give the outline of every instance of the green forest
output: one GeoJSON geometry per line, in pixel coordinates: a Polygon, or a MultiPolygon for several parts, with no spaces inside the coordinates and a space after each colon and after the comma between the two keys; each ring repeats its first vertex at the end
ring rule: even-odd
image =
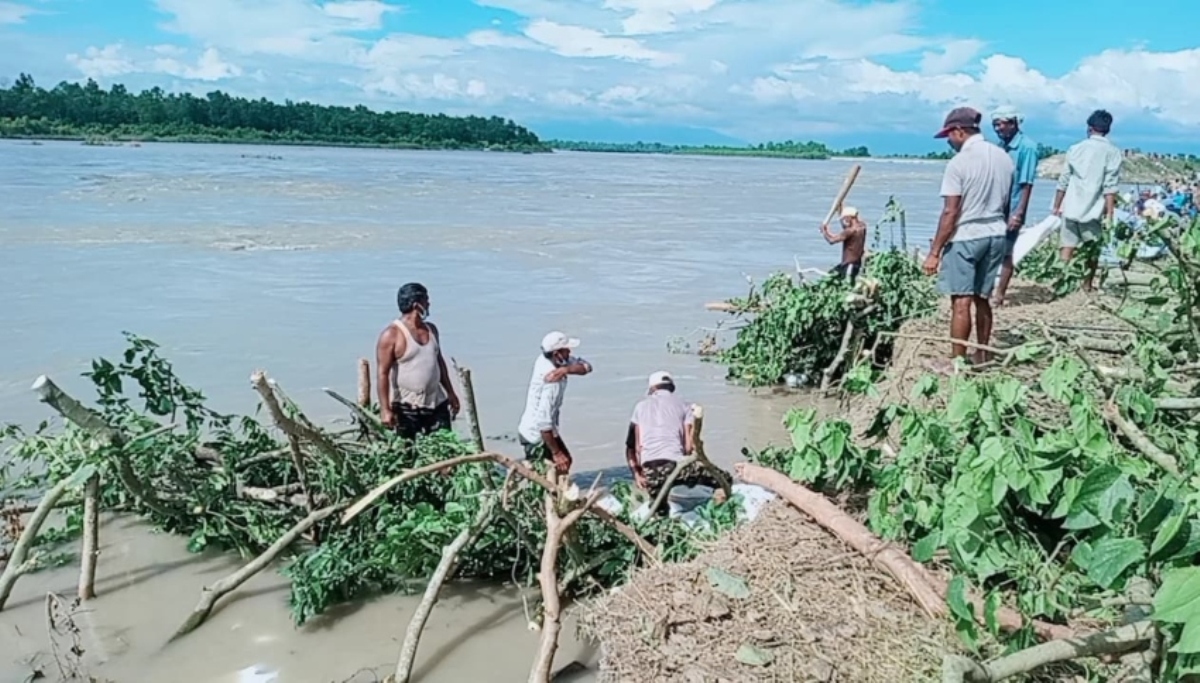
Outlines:
{"type": "Polygon", "coordinates": [[[738,156],[771,157],[798,159],[827,159],[835,157],[862,157],[871,156],[865,145],[838,151],[816,141],[801,142],[795,141],[769,142],[746,146],[706,145],[701,146],[638,142],[634,143],[612,143],[553,140],[547,143],[552,149],[575,151],[618,153],[667,154],[714,156],[738,156]]]}
{"type": "Polygon", "coordinates": [[[467,149],[536,152],[550,151],[536,134],[510,120],[498,117],[459,117],[403,112],[376,112],[364,106],[325,106],[304,102],[275,103],[262,98],[253,100],[214,91],[203,96],[167,93],[157,87],[135,94],[119,83],[106,90],[90,79],[84,84],[62,82],[50,89],[38,86],[30,75],[21,74],[10,87],[0,89],[0,138],[78,139],[91,142],[120,141],[228,142],[267,144],[311,144],[426,149],[467,149]]]}

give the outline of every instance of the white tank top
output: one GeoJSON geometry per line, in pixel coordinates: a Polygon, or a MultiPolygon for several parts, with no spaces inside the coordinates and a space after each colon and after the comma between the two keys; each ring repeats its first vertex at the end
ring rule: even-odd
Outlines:
{"type": "Polygon", "coordinates": [[[446,398],[441,382],[441,370],[439,364],[440,350],[437,338],[431,331],[428,342],[423,345],[416,341],[406,325],[400,319],[393,322],[405,337],[406,347],[404,354],[398,358],[391,374],[392,401],[420,408],[432,409],[442,403],[446,398]]]}

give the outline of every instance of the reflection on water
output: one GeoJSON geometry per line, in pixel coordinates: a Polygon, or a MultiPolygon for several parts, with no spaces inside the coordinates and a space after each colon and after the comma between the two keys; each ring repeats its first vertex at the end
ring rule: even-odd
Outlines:
{"type": "MultiPolygon", "coordinates": [[[[91,389],[79,375],[94,356],[120,354],[124,329],[155,339],[185,380],[205,391],[216,409],[249,413],[256,406],[248,375],[263,367],[317,420],[344,416],[320,390],[327,385],[353,396],[357,357],[372,357],[376,336],[395,314],[395,289],[409,279],[426,283],[447,354],[474,370],[484,432],[499,450],[518,455],[513,435],[539,341],[552,328],[579,336],[596,373],[570,382],[562,429],[581,469],[621,467],[625,425],[651,371],[669,369],[686,398],[706,405],[705,437],[714,460],[728,465],[743,447],[785,438],[779,420],[794,398],[726,386],[722,367],[666,351],[668,341],[721,321],[703,302],[745,293],[746,279],[793,267],[827,267],[839,258],[816,229],[851,162],[586,154],[525,155],[272,147],[270,160],[252,147],[154,144],[134,148],[0,142],[0,340],[0,419],[32,424],[48,416],[27,388],[43,372],[86,400],[91,389]]],[[[105,527],[101,593],[89,635],[117,681],[220,680],[260,664],[286,681],[342,680],[359,665],[380,666],[392,657],[412,602],[396,597],[353,606],[334,623],[295,631],[287,621],[284,580],[270,572],[255,579],[208,625],[185,642],[162,649],[163,635],[178,626],[203,585],[230,569],[233,559],[182,556],[183,539],[137,533],[119,520],[105,527]]],[[[519,679],[527,669],[534,644],[514,596],[464,588],[436,609],[421,656],[440,664],[427,681],[519,679]]],[[[870,222],[893,193],[905,204],[912,245],[927,245],[939,208],[939,163],[867,161],[850,198],[870,222]]],[[[21,608],[0,622],[1,636],[27,646],[39,637],[39,596],[52,589],[70,591],[71,571],[28,576],[19,587],[21,608]]]]}

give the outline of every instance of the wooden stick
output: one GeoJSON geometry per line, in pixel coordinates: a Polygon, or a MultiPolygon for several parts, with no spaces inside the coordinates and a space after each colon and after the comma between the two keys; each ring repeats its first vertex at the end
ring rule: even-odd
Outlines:
{"type": "MultiPolygon", "coordinates": [[[[394,487],[417,477],[474,462],[492,461],[549,491],[557,491],[558,487],[548,479],[525,464],[498,453],[487,452],[461,456],[404,472],[378,485],[348,508],[341,519],[341,524],[346,524],[394,487]]],[[[658,549],[643,538],[631,527],[618,519],[602,507],[590,507],[588,512],[610,526],[636,546],[652,565],[659,565],[658,549]]]]}
{"type": "Polygon", "coordinates": [[[1175,458],[1161,449],[1143,432],[1134,424],[1122,416],[1118,407],[1113,402],[1108,402],[1103,406],[1102,415],[1110,422],[1149,460],[1167,472],[1176,476],[1181,476],[1179,465],[1175,458]]]}
{"type": "Polygon", "coordinates": [[[1154,624],[1148,620],[1124,626],[1113,630],[1090,634],[1082,637],[1052,640],[998,659],[984,665],[958,655],[947,655],[943,661],[943,683],[995,683],[1053,663],[1087,657],[1128,652],[1148,646],[1153,636],[1154,624]]]}
{"type": "Polygon", "coordinates": [[[601,493],[595,490],[581,506],[560,517],[557,508],[558,502],[553,494],[547,491],[544,500],[547,534],[538,577],[542,595],[543,621],[539,651],[530,672],[529,683],[550,683],[554,657],[558,648],[558,642],[561,631],[561,603],[557,582],[557,557],[564,535],[599,499],[601,493]]]}
{"type": "Polygon", "coordinates": [[[276,540],[273,544],[257,557],[231,574],[203,588],[199,602],[190,615],[170,639],[174,640],[193,631],[205,622],[213,610],[217,601],[237,588],[269,565],[295,541],[316,524],[347,507],[344,502],[312,512],[276,540]]]}
{"type": "Polygon", "coordinates": [[[78,597],[82,602],[95,597],[95,579],[99,552],[99,509],[100,477],[95,473],[85,484],[84,495],[83,527],[81,557],[81,568],[78,589],[78,597]]]}
{"type": "Polygon", "coordinates": [[[477,452],[482,452],[486,450],[486,446],[481,427],[481,423],[476,401],[476,397],[472,380],[472,370],[468,367],[459,365],[456,360],[452,358],[452,363],[457,370],[469,413],[469,422],[473,441],[477,452]]]}
{"type": "Polygon", "coordinates": [[[122,433],[112,428],[99,414],[83,405],[60,388],[46,374],[37,378],[31,388],[38,396],[40,401],[50,406],[66,419],[99,441],[114,446],[114,456],[117,466],[118,478],[136,499],[160,515],[170,517],[174,513],[161,502],[155,491],[141,482],[123,450],[126,440],[122,433]]]}
{"type": "Polygon", "coordinates": [[[367,408],[351,401],[334,390],[326,387],[322,389],[326,394],[349,409],[359,420],[362,424],[370,426],[376,431],[382,434],[392,432],[382,423],[381,419],[367,408]]]}
{"type": "Polygon", "coordinates": [[[670,489],[686,467],[694,463],[699,463],[720,483],[727,501],[733,496],[728,475],[713,464],[706,455],[701,434],[704,414],[703,407],[695,404],[692,409],[693,413],[693,439],[694,453],[676,464],[664,485],[656,496],[650,509],[651,514],[658,511],[668,496],[670,489]]]}
{"type": "Polygon", "coordinates": [[[827,390],[832,383],[834,375],[845,361],[855,332],[854,320],[852,318],[846,322],[840,346],[833,360],[824,370],[822,374],[822,380],[819,389],[823,391],[827,390]]]}
{"type": "MultiPolygon", "coordinates": [[[[736,465],[737,476],[745,482],[758,485],[773,491],[897,579],[909,592],[920,607],[930,616],[940,618],[948,612],[944,597],[948,591],[948,586],[929,574],[903,551],[879,539],[863,526],[824,497],[791,480],[784,474],[764,467],[747,463],[740,463],[736,465]]],[[[1071,637],[1074,633],[1070,628],[1034,620],[1032,626],[1039,635],[1047,639],[1071,637]]],[[[1017,630],[1025,624],[1023,616],[1009,608],[1001,607],[997,614],[998,621],[1005,630],[1017,630]]]]}
{"type": "Polygon", "coordinates": [[[861,165],[855,164],[849,171],[822,224],[827,226],[833,218],[849,193],[861,170],[861,165]]]}
{"type": "Polygon", "coordinates": [[[71,477],[66,477],[60,481],[46,493],[19,537],[11,553],[3,574],[0,574],[0,611],[3,609],[19,577],[32,570],[34,563],[30,561],[29,556],[34,541],[54,507],[66,492],[71,481],[71,477]]]}
{"type": "Polygon", "coordinates": [[[357,405],[364,409],[368,408],[371,404],[371,371],[370,360],[361,357],[358,361],[357,405]]]}
{"type": "Polygon", "coordinates": [[[458,564],[458,557],[461,552],[472,545],[492,522],[499,496],[494,493],[485,493],[478,514],[472,523],[458,534],[448,545],[443,548],[441,560],[427,583],[423,597],[411,617],[394,673],[394,683],[409,683],[421,635],[436,601],[445,582],[451,578],[458,564]]]}

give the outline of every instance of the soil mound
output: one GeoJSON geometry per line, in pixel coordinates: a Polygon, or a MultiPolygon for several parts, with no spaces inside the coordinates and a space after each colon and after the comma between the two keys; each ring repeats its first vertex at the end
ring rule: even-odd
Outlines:
{"type": "Polygon", "coordinates": [[[756,520],[722,537],[693,561],[642,570],[625,587],[581,607],[580,631],[601,643],[600,680],[614,683],[744,681],[918,682],[939,680],[942,655],[960,649],[950,626],[928,619],[891,577],[874,568],[869,561],[796,510],[779,501],[770,504],[756,520]]]}

